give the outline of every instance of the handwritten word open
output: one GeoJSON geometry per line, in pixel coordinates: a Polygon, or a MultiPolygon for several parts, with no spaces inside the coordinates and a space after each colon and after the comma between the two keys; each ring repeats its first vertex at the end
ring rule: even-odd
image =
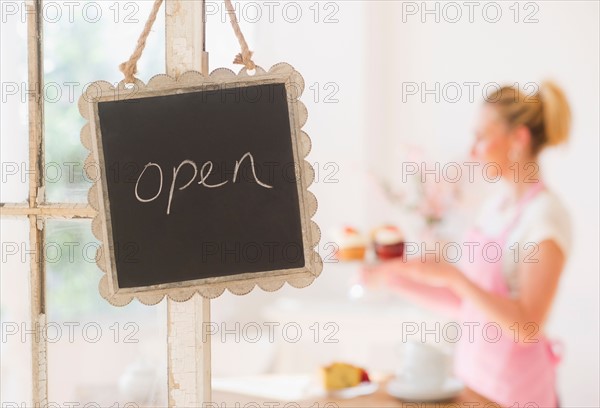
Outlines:
{"type": "MultiPolygon", "coordinates": [[[[136,182],[135,189],[135,195],[138,201],[144,203],[151,202],[158,198],[162,191],[163,187],[163,172],[161,166],[152,162],[148,162],[144,167],[136,182]],[[138,189],[139,183],[146,171],[149,167],[155,167],[159,170],[160,180],[158,191],[155,196],[146,199],[139,196],[138,189]]],[[[216,188],[224,186],[229,180],[216,184],[209,184],[207,180],[211,173],[213,168],[213,161],[207,161],[203,164],[199,171],[196,163],[191,160],[183,160],[177,167],[173,167],[173,177],[170,188],[168,202],[166,212],[168,216],[171,210],[171,206],[177,182],[177,178],[180,170],[185,166],[191,166],[194,172],[193,176],[182,186],[177,189],[181,191],[189,187],[196,179],[200,172],[198,184],[207,188],[216,188]]],[[[251,153],[247,152],[236,163],[232,179],[232,183],[236,183],[240,166],[245,159],[249,159],[253,175],[256,183],[262,187],[269,189],[274,187],[260,181],[257,176],[253,157],[251,153]]]]}

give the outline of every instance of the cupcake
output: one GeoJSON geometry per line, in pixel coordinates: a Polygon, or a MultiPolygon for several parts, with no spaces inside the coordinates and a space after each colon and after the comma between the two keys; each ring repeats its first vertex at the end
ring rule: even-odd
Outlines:
{"type": "Polygon", "coordinates": [[[374,230],[372,234],[375,252],[379,259],[384,260],[402,257],[404,253],[404,245],[405,247],[404,237],[401,231],[397,227],[390,225],[385,225],[374,230]]]}
{"type": "Polygon", "coordinates": [[[337,245],[334,255],[336,259],[343,261],[362,260],[364,259],[367,245],[367,239],[359,231],[352,227],[346,226],[339,230],[334,232],[334,240],[337,245]]]}

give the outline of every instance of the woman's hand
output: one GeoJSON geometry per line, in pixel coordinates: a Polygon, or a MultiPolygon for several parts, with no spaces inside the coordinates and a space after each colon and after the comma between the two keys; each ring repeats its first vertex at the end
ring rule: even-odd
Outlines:
{"type": "Polygon", "coordinates": [[[455,267],[447,263],[426,261],[424,262],[419,259],[415,259],[407,260],[403,258],[394,259],[386,261],[374,266],[365,266],[361,271],[361,282],[366,284],[383,281],[392,286],[403,286],[407,280],[426,285],[437,287],[446,287],[452,289],[457,288],[464,279],[464,275],[455,267]]]}
{"type": "Polygon", "coordinates": [[[400,294],[406,299],[433,309],[454,319],[458,318],[461,300],[454,291],[453,286],[462,279],[462,273],[450,265],[428,262],[423,263],[418,260],[408,261],[402,258],[386,261],[374,266],[364,266],[361,271],[360,277],[362,285],[371,287],[380,286],[386,286],[400,294]]]}
{"type": "Polygon", "coordinates": [[[397,259],[388,260],[375,265],[363,265],[360,271],[360,282],[367,286],[373,286],[379,283],[383,282],[388,283],[389,276],[391,276],[394,272],[398,270],[398,266],[402,261],[401,257],[397,259]]]}
{"type": "Polygon", "coordinates": [[[445,287],[451,289],[456,289],[465,279],[464,275],[454,266],[445,262],[422,261],[421,259],[411,259],[397,263],[389,270],[388,281],[393,284],[398,278],[403,279],[409,279],[415,282],[436,287],[445,287]]]}

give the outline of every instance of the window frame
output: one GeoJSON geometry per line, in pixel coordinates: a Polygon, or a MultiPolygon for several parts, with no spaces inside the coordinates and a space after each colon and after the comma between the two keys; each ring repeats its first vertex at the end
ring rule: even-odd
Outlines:
{"type": "Polygon", "coordinates": [[[43,255],[45,236],[44,226],[47,219],[55,218],[70,219],[92,219],[96,213],[88,204],[54,203],[50,204],[46,202],[43,168],[45,161],[44,127],[43,66],[43,29],[42,0],[26,2],[27,28],[27,73],[28,91],[28,162],[30,171],[27,203],[0,203],[0,217],[27,217],[29,221],[30,267],[30,291],[31,321],[34,332],[31,357],[32,391],[33,406],[46,406],[48,401],[48,375],[47,342],[41,331],[46,324],[46,267],[43,255]]]}
{"type": "MultiPolygon", "coordinates": [[[[32,406],[48,406],[48,373],[47,342],[41,331],[47,324],[46,303],[46,267],[43,254],[45,246],[45,222],[49,219],[71,219],[92,220],[97,212],[87,203],[46,202],[44,170],[45,162],[44,112],[43,21],[43,0],[25,1],[27,21],[27,58],[28,108],[28,161],[30,172],[27,203],[0,203],[0,218],[28,217],[29,222],[30,266],[30,287],[31,323],[33,330],[31,369],[32,381],[32,406]]],[[[164,344],[167,348],[168,406],[173,407],[211,401],[212,396],[211,383],[211,340],[206,334],[208,326],[202,323],[210,321],[210,299],[195,295],[189,301],[180,303],[167,298],[167,337],[164,344]],[[189,370],[189,359],[195,362],[193,372],[189,370]],[[190,350],[185,357],[181,358],[181,350],[190,350]]],[[[205,24],[197,24],[205,15],[205,1],[169,0],[164,2],[166,23],[166,66],[168,75],[177,77],[182,71],[195,70],[208,74],[208,54],[205,50],[205,24]],[[180,44],[188,44],[182,48],[167,45],[180,44]]]]}

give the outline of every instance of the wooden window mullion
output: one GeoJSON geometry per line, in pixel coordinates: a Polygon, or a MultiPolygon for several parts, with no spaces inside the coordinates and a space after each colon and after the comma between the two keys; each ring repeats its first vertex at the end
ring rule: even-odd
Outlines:
{"type": "Polygon", "coordinates": [[[28,103],[28,138],[29,186],[27,203],[0,203],[0,217],[27,217],[29,221],[30,287],[30,324],[35,333],[32,342],[31,370],[32,378],[32,406],[48,406],[48,382],[47,343],[42,331],[46,328],[46,308],[45,289],[46,267],[44,254],[45,242],[44,226],[48,218],[69,218],[90,219],[95,216],[95,211],[86,203],[45,203],[45,176],[43,171],[45,164],[43,75],[43,35],[42,0],[26,1],[27,29],[28,103]]]}
{"type": "MultiPolygon", "coordinates": [[[[29,157],[29,209],[34,210],[45,201],[44,192],[44,101],[42,93],[43,81],[43,25],[41,0],[27,3],[28,61],[28,73],[29,97],[28,101],[29,157]]],[[[35,331],[35,335],[32,341],[32,401],[34,406],[46,406],[48,400],[47,371],[47,343],[42,333],[46,323],[45,302],[45,265],[43,251],[44,245],[43,216],[33,211],[29,213],[30,235],[30,286],[31,322],[35,331]]]]}

